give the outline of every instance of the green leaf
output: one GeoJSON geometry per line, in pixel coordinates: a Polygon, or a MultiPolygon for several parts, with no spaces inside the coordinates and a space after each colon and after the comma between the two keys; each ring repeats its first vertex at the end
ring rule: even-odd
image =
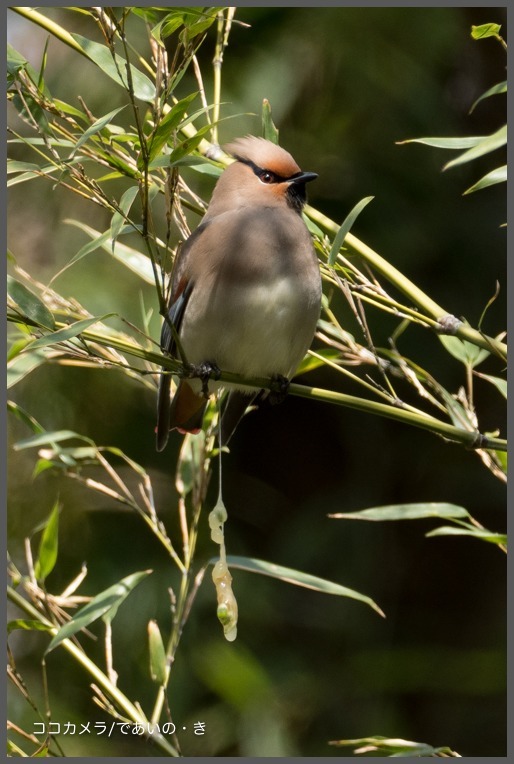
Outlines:
{"type": "Polygon", "coordinates": [[[153,160],[170,138],[173,132],[180,124],[190,105],[199,94],[194,92],[179,101],[163,118],[158,125],[149,142],[149,161],[153,160]]]}
{"type": "Polygon", "coordinates": [[[117,609],[136,585],[149,575],[153,571],[148,570],[131,574],[97,595],[86,605],[78,611],[72,619],[61,627],[48,646],[45,652],[46,655],[64,640],[72,636],[106,614],[113,608],[117,609]]]}
{"type": "Polygon", "coordinates": [[[278,145],[279,141],[279,132],[272,119],[272,114],[270,102],[266,99],[263,99],[262,110],[262,134],[264,138],[278,145]]]}
{"type": "Polygon", "coordinates": [[[497,37],[501,29],[501,25],[494,23],[486,23],[488,24],[476,25],[472,25],[471,30],[471,34],[472,38],[476,40],[483,39],[490,37],[497,37]]]}
{"type": "Polygon", "coordinates": [[[148,624],[149,653],[150,663],[150,674],[153,681],[160,685],[164,685],[166,681],[166,671],[167,663],[165,650],[160,630],[156,621],[151,619],[148,624]]]}
{"type": "Polygon", "coordinates": [[[60,507],[59,503],[56,502],[48,519],[44,528],[39,547],[38,558],[35,563],[35,576],[38,581],[44,581],[53,569],[57,560],[58,548],[58,530],[60,507]]]}
{"type": "Polygon", "coordinates": [[[389,505],[367,509],[349,513],[340,513],[328,515],[335,519],[365,520],[368,521],[391,521],[434,518],[432,517],[449,519],[458,518],[465,518],[469,517],[469,513],[463,508],[459,506],[447,503],[416,503],[397,505],[389,505]]]}
{"type": "Polygon", "coordinates": [[[35,418],[19,405],[13,401],[7,401],[7,410],[12,414],[20,421],[30,428],[34,434],[41,434],[45,432],[44,428],[39,423],[35,418]]]}
{"type": "Polygon", "coordinates": [[[507,144],[507,126],[505,125],[491,135],[484,138],[473,147],[445,165],[443,169],[445,170],[450,168],[473,160],[500,148],[507,144]]]}
{"type": "Polygon", "coordinates": [[[477,376],[488,381],[496,387],[504,398],[507,399],[507,380],[478,372],[475,372],[477,376]]]}
{"type": "Polygon", "coordinates": [[[35,350],[37,351],[23,353],[10,360],[7,366],[7,389],[11,388],[33,371],[47,361],[47,354],[42,350],[35,350]]]}
{"type": "MultiPolygon", "coordinates": [[[[127,79],[127,61],[116,53],[114,60],[110,50],[106,46],[92,41],[77,34],[72,34],[73,39],[79,44],[81,48],[90,60],[96,64],[106,75],[122,86],[126,90],[128,90],[127,79]]],[[[130,68],[134,91],[134,95],[139,99],[146,102],[153,103],[155,96],[155,86],[148,77],[131,65],[130,68]]]]}
{"type": "Polygon", "coordinates": [[[55,325],[53,315],[39,297],[38,297],[22,283],[10,276],[7,276],[7,290],[9,295],[12,299],[19,307],[24,315],[39,326],[49,329],[53,329],[55,325]]]}
{"type": "Polygon", "coordinates": [[[337,256],[343,244],[345,239],[357,217],[367,204],[375,197],[370,196],[364,198],[354,206],[354,207],[345,219],[335,237],[328,258],[328,265],[333,266],[337,258],[337,256]]]}
{"type": "Polygon", "coordinates": [[[476,106],[483,100],[494,95],[498,94],[502,94],[507,92],[507,82],[503,81],[493,86],[484,93],[475,101],[470,109],[470,113],[472,113],[476,106]]]}
{"type": "Polygon", "coordinates": [[[478,137],[426,137],[406,140],[397,142],[398,145],[402,145],[412,143],[418,143],[432,147],[447,149],[467,149],[475,146],[485,139],[482,135],[478,137]]]}
{"type": "Polygon", "coordinates": [[[451,757],[459,755],[447,747],[441,747],[435,748],[427,744],[404,740],[399,738],[389,738],[382,736],[374,736],[365,738],[330,741],[330,745],[341,747],[354,747],[354,754],[372,754],[390,757],[437,757],[441,755],[451,757]]]}
{"type": "Polygon", "coordinates": [[[125,220],[136,197],[139,191],[139,187],[135,185],[126,190],[121,197],[119,204],[120,211],[115,211],[111,221],[110,234],[112,250],[114,250],[116,240],[125,222],[125,220]]]}
{"type": "Polygon", "coordinates": [[[7,46],[7,71],[9,75],[14,76],[17,72],[26,67],[28,63],[26,59],[8,43],[7,46]]]}
{"type": "MultiPolygon", "coordinates": [[[[366,603],[380,615],[385,618],[384,613],[376,603],[369,597],[339,584],[299,571],[261,560],[231,555],[226,558],[229,566],[275,578],[288,583],[305,588],[328,594],[352,598],[366,603]]],[[[213,558],[208,562],[212,564],[217,563],[217,558],[213,558]]]]}
{"type": "Polygon", "coordinates": [[[46,431],[40,434],[35,435],[17,442],[14,446],[14,450],[21,450],[27,448],[39,448],[40,446],[49,445],[55,448],[55,444],[62,441],[76,438],[89,444],[93,444],[93,441],[71,430],[61,430],[57,431],[46,431]]]}
{"type": "Polygon", "coordinates": [[[71,156],[73,156],[78,149],[91,137],[100,131],[109,124],[116,114],[117,114],[126,107],[122,106],[115,109],[97,120],[87,129],[83,133],[75,145],[71,156]]]}
{"type": "MultiPolygon", "coordinates": [[[[93,228],[78,221],[70,220],[63,221],[77,227],[95,240],[90,245],[94,245],[90,251],[100,247],[116,258],[121,263],[131,270],[148,283],[153,284],[155,283],[152,265],[149,257],[142,254],[133,248],[116,241],[113,252],[111,249],[110,242],[110,231],[101,234],[93,228]]],[[[78,258],[82,250],[74,257],[75,262],[78,258]]],[[[84,252],[81,256],[88,253],[84,252]]]]}
{"type": "Polygon", "coordinates": [[[472,186],[465,191],[464,192],[465,195],[498,183],[507,181],[507,166],[505,165],[488,173],[484,176],[472,186]]]}
{"type": "Polygon", "coordinates": [[[498,533],[491,532],[485,529],[472,527],[466,528],[461,528],[453,526],[442,526],[426,534],[427,537],[455,535],[464,535],[473,537],[499,545],[507,545],[507,535],[498,533]]]}
{"type": "Polygon", "coordinates": [[[21,630],[36,631],[43,631],[47,632],[51,630],[51,626],[36,620],[15,619],[7,623],[7,635],[11,634],[13,631],[21,629],[21,630]]]}
{"type": "Polygon", "coordinates": [[[484,348],[481,348],[465,340],[461,340],[457,337],[445,335],[438,335],[441,342],[452,356],[463,363],[473,368],[483,362],[491,353],[484,348]]]}
{"type": "Polygon", "coordinates": [[[109,317],[116,315],[115,313],[110,313],[105,315],[77,321],[63,328],[45,335],[36,339],[29,345],[30,349],[34,349],[67,341],[76,337],[93,325],[109,317]]]}

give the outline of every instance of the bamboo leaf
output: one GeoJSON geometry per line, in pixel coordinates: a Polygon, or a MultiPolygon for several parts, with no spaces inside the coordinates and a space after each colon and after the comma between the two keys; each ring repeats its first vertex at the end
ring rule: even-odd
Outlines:
{"type": "Polygon", "coordinates": [[[471,36],[476,40],[482,39],[490,37],[497,37],[501,29],[501,25],[494,23],[487,23],[480,25],[472,25],[471,30],[471,36]]]}
{"type": "Polygon", "coordinates": [[[24,315],[39,326],[49,329],[53,329],[55,325],[54,318],[52,314],[40,298],[38,297],[22,283],[10,276],[7,276],[7,290],[9,295],[12,299],[19,307],[24,315]]]}
{"type": "MultiPolygon", "coordinates": [[[[250,572],[265,575],[294,585],[328,594],[352,598],[366,603],[380,615],[385,618],[385,615],[378,605],[369,597],[339,584],[299,571],[261,560],[231,555],[227,557],[227,562],[230,567],[238,568],[250,572]]],[[[212,558],[209,562],[213,564],[217,563],[217,558],[212,558]]]]}
{"type": "Polygon", "coordinates": [[[465,364],[473,368],[483,362],[490,354],[486,349],[480,348],[465,340],[461,340],[457,337],[445,335],[438,335],[441,342],[449,353],[455,358],[465,364]]]}
{"type": "Polygon", "coordinates": [[[497,94],[502,94],[507,92],[507,82],[503,81],[495,85],[490,88],[484,93],[475,101],[470,109],[471,114],[475,108],[481,101],[487,98],[497,94]]]}
{"type": "Polygon", "coordinates": [[[478,143],[455,159],[450,161],[444,166],[444,170],[473,160],[500,148],[507,144],[507,126],[505,125],[491,135],[484,138],[478,143]]]}
{"type": "Polygon", "coordinates": [[[354,207],[344,220],[335,237],[328,258],[328,265],[333,266],[346,237],[359,214],[370,201],[375,197],[370,196],[364,198],[354,206],[354,207]]]}
{"type": "Polygon", "coordinates": [[[7,625],[7,633],[8,635],[14,631],[19,629],[33,631],[43,631],[47,632],[51,629],[50,625],[37,620],[20,619],[16,619],[11,621],[7,625]]]}
{"type": "Polygon", "coordinates": [[[467,189],[464,193],[466,195],[498,183],[507,181],[507,166],[504,165],[488,173],[484,176],[472,186],[467,189]]]}
{"type": "Polygon", "coordinates": [[[83,133],[75,145],[71,156],[73,156],[78,149],[91,137],[100,131],[110,123],[116,114],[123,110],[126,106],[122,106],[115,109],[97,120],[87,129],[83,133]]]}
{"type": "Polygon", "coordinates": [[[496,387],[504,398],[507,399],[507,380],[478,372],[475,372],[477,376],[488,381],[496,387]]]}
{"type": "Polygon", "coordinates": [[[179,101],[164,117],[158,125],[149,142],[149,161],[153,160],[172,135],[173,131],[177,129],[192,102],[197,98],[198,93],[194,92],[179,101]]]}
{"type": "Polygon", "coordinates": [[[114,249],[117,238],[125,223],[126,218],[135,199],[139,191],[139,187],[136,185],[127,189],[123,194],[120,200],[119,205],[120,211],[116,210],[112,217],[110,229],[110,235],[112,250],[114,249]]]}
{"type": "Polygon", "coordinates": [[[77,612],[73,618],[61,627],[48,646],[45,652],[46,655],[64,640],[72,636],[109,612],[113,608],[118,608],[134,588],[153,571],[147,570],[131,574],[97,595],[86,605],[77,612]]]}
{"type": "Polygon", "coordinates": [[[463,528],[452,526],[441,526],[426,534],[427,537],[458,535],[462,535],[474,537],[483,540],[499,545],[507,545],[507,535],[505,534],[495,533],[484,529],[472,527],[467,528],[463,528]]]}
{"type": "MultiPolygon", "coordinates": [[[[127,78],[127,63],[124,58],[117,54],[113,57],[108,47],[88,39],[78,34],[72,34],[72,38],[78,43],[81,49],[89,59],[97,65],[106,75],[119,84],[126,90],[128,90],[127,78]]],[[[155,95],[155,86],[148,77],[132,66],[130,68],[134,91],[134,95],[139,99],[146,102],[153,102],[155,95]]]]}
{"type": "Polygon", "coordinates": [[[37,350],[33,352],[25,352],[17,356],[10,360],[7,366],[7,389],[11,388],[33,371],[47,361],[47,354],[42,350],[37,350]]]}
{"type": "Polygon", "coordinates": [[[38,558],[35,564],[35,576],[38,581],[44,581],[53,569],[57,560],[58,548],[58,529],[60,506],[58,502],[56,502],[48,519],[44,528],[39,547],[38,558]]]}
{"type": "Polygon", "coordinates": [[[121,263],[131,270],[148,283],[155,284],[154,275],[150,259],[133,248],[116,241],[113,251],[110,244],[110,230],[102,234],[91,227],[78,221],[72,220],[66,220],[66,222],[79,228],[92,238],[96,243],[91,242],[92,249],[87,251],[82,252],[82,250],[75,256],[74,261],[78,259],[80,252],[82,257],[89,252],[100,247],[113,256],[121,263]]]}
{"type": "Polygon", "coordinates": [[[349,513],[339,513],[328,516],[335,519],[343,519],[373,521],[394,521],[433,518],[443,518],[447,519],[460,518],[469,518],[469,513],[462,507],[447,503],[416,503],[397,505],[390,505],[372,508],[349,513]]]}
{"type": "Polygon", "coordinates": [[[382,736],[373,736],[364,738],[330,741],[330,745],[341,747],[354,747],[354,754],[373,754],[381,756],[394,757],[437,757],[441,756],[446,757],[461,757],[457,753],[447,747],[439,747],[435,748],[427,744],[396,738],[389,738],[382,736]]]}
{"type": "Polygon", "coordinates": [[[271,105],[268,99],[263,99],[262,110],[262,134],[264,138],[275,144],[279,144],[279,131],[276,127],[272,119],[271,105]]]}
{"type": "Polygon", "coordinates": [[[49,333],[36,339],[28,346],[31,350],[42,347],[67,341],[76,337],[91,326],[109,317],[116,315],[115,313],[109,313],[102,316],[94,317],[87,319],[80,320],[54,332],[49,333]]]}
{"type": "Polygon", "coordinates": [[[469,136],[471,137],[427,137],[403,140],[397,142],[397,145],[402,145],[412,143],[418,143],[432,147],[447,149],[467,149],[475,146],[484,140],[484,136],[475,137],[469,136]]]}

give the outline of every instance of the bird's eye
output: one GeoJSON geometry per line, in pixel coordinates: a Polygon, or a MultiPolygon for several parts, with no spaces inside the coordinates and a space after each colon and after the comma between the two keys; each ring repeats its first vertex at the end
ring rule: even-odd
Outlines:
{"type": "Polygon", "coordinates": [[[275,180],[275,175],[272,173],[268,171],[264,170],[259,175],[259,179],[264,183],[269,184],[274,182],[275,180]]]}

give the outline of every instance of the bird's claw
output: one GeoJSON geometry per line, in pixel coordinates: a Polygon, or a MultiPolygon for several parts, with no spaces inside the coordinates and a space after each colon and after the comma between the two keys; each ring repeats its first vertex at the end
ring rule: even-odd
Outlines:
{"type": "Polygon", "coordinates": [[[274,405],[283,402],[287,395],[290,383],[288,379],[282,375],[278,374],[273,375],[268,399],[269,399],[270,404],[274,405]]]}
{"type": "Polygon", "coordinates": [[[212,379],[216,381],[220,379],[221,371],[216,364],[209,362],[203,362],[197,365],[193,364],[188,364],[186,371],[187,378],[199,378],[202,383],[202,392],[205,398],[209,397],[208,383],[212,379]]]}

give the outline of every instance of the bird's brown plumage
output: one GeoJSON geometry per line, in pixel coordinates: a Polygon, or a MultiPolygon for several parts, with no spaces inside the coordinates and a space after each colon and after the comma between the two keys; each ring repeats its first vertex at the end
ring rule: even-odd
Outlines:
{"type": "MultiPolygon", "coordinates": [[[[316,176],[302,171],[288,152],[266,140],[249,136],[234,141],[225,148],[237,159],[220,175],[203,221],[178,252],[172,275],[169,319],[177,331],[188,361],[195,364],[208,362],[222,369],[248,377],[292,376],[312,341],[320,308],[321,283],[318,265],[310,236],[300,214],[305,197],[305,183],[316,176]]],[[[166,443],[169,429],[194,431],[199,430],[206,403],[199,380],[180,380],[173,402],[169,405],[170,375],[161,375],[157,432],[157,446],[160,451],[166,443]]],[[[254,389],[240,385],[229,397],[230,418],[236,420],[256,394],[254,389]]],[[[163,350],[175,353],[173,334],[165,321],[161,339],[163,350]]]]}

